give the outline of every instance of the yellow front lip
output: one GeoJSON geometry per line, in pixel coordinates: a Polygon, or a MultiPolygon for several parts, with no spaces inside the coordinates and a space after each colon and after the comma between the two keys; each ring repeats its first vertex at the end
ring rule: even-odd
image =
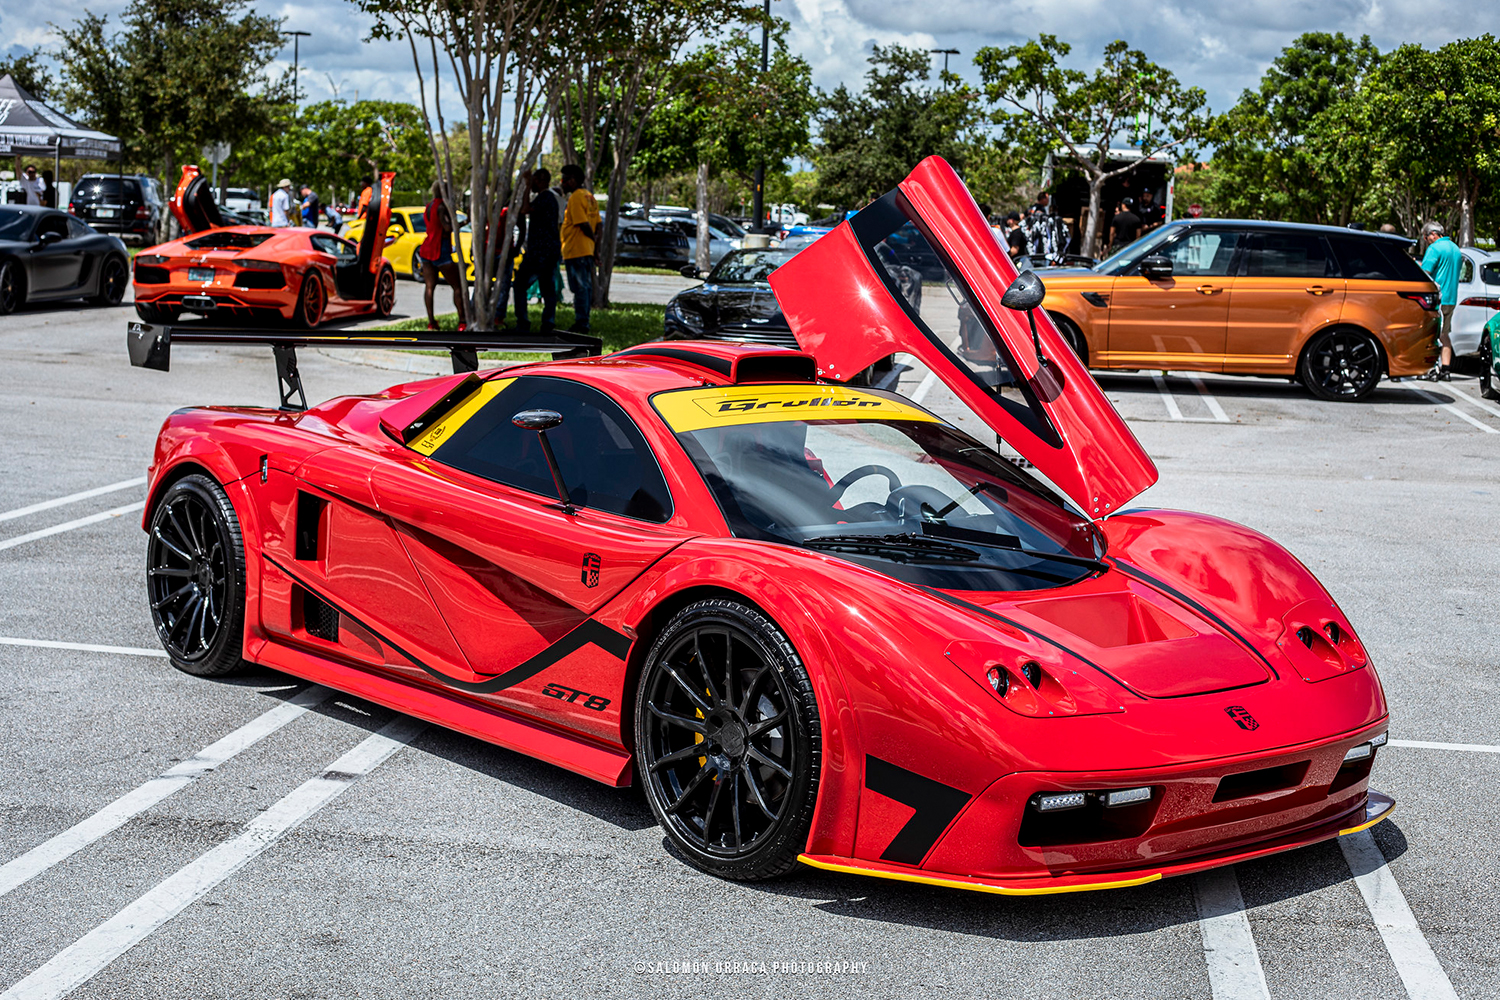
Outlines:
{"type": "Polygon", "coordinates": [[[975,882],[955,880],[831,863],[802,854],[798,858],[803,863],[816,868],[850,874],[870,876],[908,882],[996,894],[1020,896],[1055,894],[1133,887],[1159,880],[1164,876],[1159,872],[1135,878],[1116,881],[1049,887],[1023,888],[1004,887],[975,882]]]}

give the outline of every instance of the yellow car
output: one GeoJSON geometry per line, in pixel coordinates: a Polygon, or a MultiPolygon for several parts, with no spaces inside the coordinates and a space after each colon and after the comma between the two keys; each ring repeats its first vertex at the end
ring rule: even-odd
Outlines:
{"type": "MultiPolygon", "coordinates": [[[[397,274],[415,280],[421,280],[421,269],[417,252],[425,238],[424,207],[392,207],[390,215],[390,221],[383,256],[391,262],[397,274]]],[[[342,234],[345,238],[357,243],[363,234],[364,219],[356,219],[349,223],[342,234]]],[[[468,233],[462,235],[462,243],[467,247],[468,233]]]]}

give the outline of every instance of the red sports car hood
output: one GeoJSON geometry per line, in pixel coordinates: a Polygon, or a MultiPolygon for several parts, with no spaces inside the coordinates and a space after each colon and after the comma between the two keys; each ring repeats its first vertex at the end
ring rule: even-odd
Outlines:
{"type": "Polygon", "coordinates": [[[1112,514],[1157,480],[1157,470],[1108,399],[1044,313],[1037,310],[1038,339],[1034,341],[1025,315],[1001,306],[1001,298],[1017,273],[961,180],[941,157],[929,157],[894,191],[875,202],[779,267],[768,279],[800,346],[816,355],[823,376],[844,381],[886,355],[901,351],[919,359],[1005,440],[1053,482],[1083,511],[1098,519],[1112,514]],[[950,279],[949,287],[922,287],[906,261],[929,268],[934,257],[950,279]]]}

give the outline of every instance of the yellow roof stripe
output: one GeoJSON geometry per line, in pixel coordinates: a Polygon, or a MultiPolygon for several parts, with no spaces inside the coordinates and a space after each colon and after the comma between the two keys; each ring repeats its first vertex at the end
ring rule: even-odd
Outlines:
{"type": "Polygon", "coordinates": [[[450,438],[462,425],[515,380],[514,378],[487,381],[464,402],[410,443],[410,447],[424,455],[431,455],[439,446],[450,438]]]}
{"type": "Polygon", "coordinates": [[[821,384],[798,384],[794,385],[747,385],[694,388],[661,393],[653,397],[653,404],[672,430],[679,432],[695,431],[713,427],[802,420],[849,420],[874,419],[940,422],[938,418],[913,404],[841,385],[821,384]]]}

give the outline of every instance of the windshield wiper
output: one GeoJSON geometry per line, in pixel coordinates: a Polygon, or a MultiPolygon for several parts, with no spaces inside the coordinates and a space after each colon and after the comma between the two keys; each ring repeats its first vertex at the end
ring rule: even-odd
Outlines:
{"type": "Polygon", "coordinates": [[[1057,553],[1051,553],[1025,548],[1017,536],[985,532],[925,522],[922,526],[924,536],[931,536],[934,540],[950,538],[959,541],[1008,550],[1043,559],[1089,567],[1104,573],[1111,568],[1100,559],[1057,553]]]}
{"type": "Polygon", "coordinates": [[[971,549],[914,533],[900,533],[883,535],[845,534],[813,537],[802,540],[802,546],[827,551],[875,554],[899,562],[956,563],[977,561],[980,555],[971,549]]]}

